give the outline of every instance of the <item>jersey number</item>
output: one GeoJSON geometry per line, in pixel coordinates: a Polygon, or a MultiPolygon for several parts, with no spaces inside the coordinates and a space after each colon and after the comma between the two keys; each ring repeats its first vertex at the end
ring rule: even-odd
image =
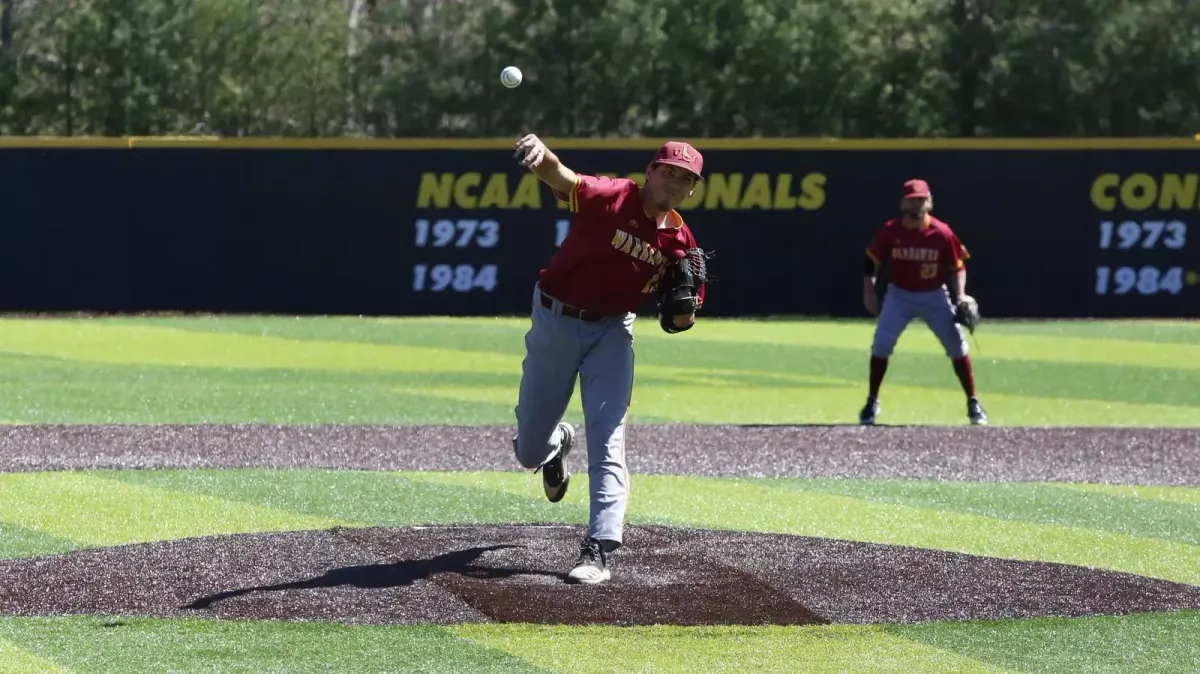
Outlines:
{"type": "Polygon", "coordinates": [[[921,279],[930,279],[935,278],[937,274],[938,264],[936,263],[925,263],[920,266],[920,270],[919,274],[921,279]]]}

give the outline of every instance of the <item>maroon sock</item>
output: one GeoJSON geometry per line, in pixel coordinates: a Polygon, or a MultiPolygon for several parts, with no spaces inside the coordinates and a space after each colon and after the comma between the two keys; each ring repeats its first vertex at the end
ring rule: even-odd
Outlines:
{"type": "Polygon", "coordinates": [[[870,398],[878,398],[880,388],[886,372],[888,364],[888,359],[876,357],[872,356],[870,360],[869,391],[870,398]]]}
{"type": "Polygon", "coordinates": [[[976,396],[975,384],[972,365],[969,355],[952,360],[953,367],[963,389],[967,396],[972,397],[976,396]]]}

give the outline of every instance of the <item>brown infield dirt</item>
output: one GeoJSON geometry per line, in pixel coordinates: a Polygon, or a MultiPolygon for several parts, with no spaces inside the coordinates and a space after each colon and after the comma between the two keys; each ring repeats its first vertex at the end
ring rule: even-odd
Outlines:
{"type": "MultiPolygon", "coordinates": [[[[584,527],[548,525],[385,527],[217,536],[83,550],[65,554],[0,561],[0,615],[86,614],[334,621],[365,624],[445,624],[494,621],[564,624],[856,624],[1058,616],[1114,615],[1200,608],[1200,587],[1071,565],[998,559],[934,550],[797,536],[630,525],[623,548],[610,556],[613,580],[598,586],[568,585],[565,575],[584,527]]],[[[634,426],[629,430],[631,472],[734,476],[910,477],[987,481],[1039,480],[1200,486],[1200,428],[1153,429],[789,426],[634,426]]],[[[404,470],[517,470],[509,443],[512,427],[246,426],[0,426],[0,471],[141,468],[309,467],[404,470]]],[[[587,445],[581,433],[572,468],[581,471],[587,445]]],[[[538,478],[531,476],[530,498],[540,498],[538,478]]]]}

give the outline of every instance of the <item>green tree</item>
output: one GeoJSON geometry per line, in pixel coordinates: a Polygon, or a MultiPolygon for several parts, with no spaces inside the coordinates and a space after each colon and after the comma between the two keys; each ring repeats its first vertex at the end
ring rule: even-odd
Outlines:
{"type": "Polygon", "coordinates": [[[311,0],[0,0],[0,133],[66,135],[218,134],[228,136],[513,136],[530,130],[548,136],[967,136],[1190,135],[1200,129],[1200,4],[1189,0],[903,0],[795,0],[590,0],[311,0]],[[497,73],[509,64],[522,68],[526,80],[517,90],[500,87],[497,73]]]}

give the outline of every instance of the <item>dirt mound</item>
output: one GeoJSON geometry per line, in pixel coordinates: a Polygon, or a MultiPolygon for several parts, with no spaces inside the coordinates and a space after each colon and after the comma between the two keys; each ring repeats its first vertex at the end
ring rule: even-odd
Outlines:
{"type": "Polygon", "coordinates": [[[564,579],[582,531],[579,527],[534,525],[373,528],[219,536],[86,550],[65,554],[0,562],[0,615],[99,614],[335,621],[370,624],[444,624],[494,621],[563,624],[777,624],[874,623],[1110,614],[1200,608],[1200,587],[1072,566],[996,559],[932,550],[783,535],[638,526],[627,528],[626,546],[612,556],[613,580],[600,586],[570,585],[564,579]]]}
{"type": "MultiPolygon", "coordinates": [[[[683,425],[632,425],[628,431],[629,467],[633,473],[723,476],[905,477],[956,480],[1011,481],[1079,481],[1133,484],[1200,485],[1200,428],[1086,428],[783,426],[683,425]]],[[[165,468],[305,467],[310,468],[406,470],[519,470],[509,443],[515,429],[505,426],[292,426],[252,425],[0,425],[0,471],[165,468]]],[[[580,433],[579,456],[586,456],[586,433],[580,433]]]]}

